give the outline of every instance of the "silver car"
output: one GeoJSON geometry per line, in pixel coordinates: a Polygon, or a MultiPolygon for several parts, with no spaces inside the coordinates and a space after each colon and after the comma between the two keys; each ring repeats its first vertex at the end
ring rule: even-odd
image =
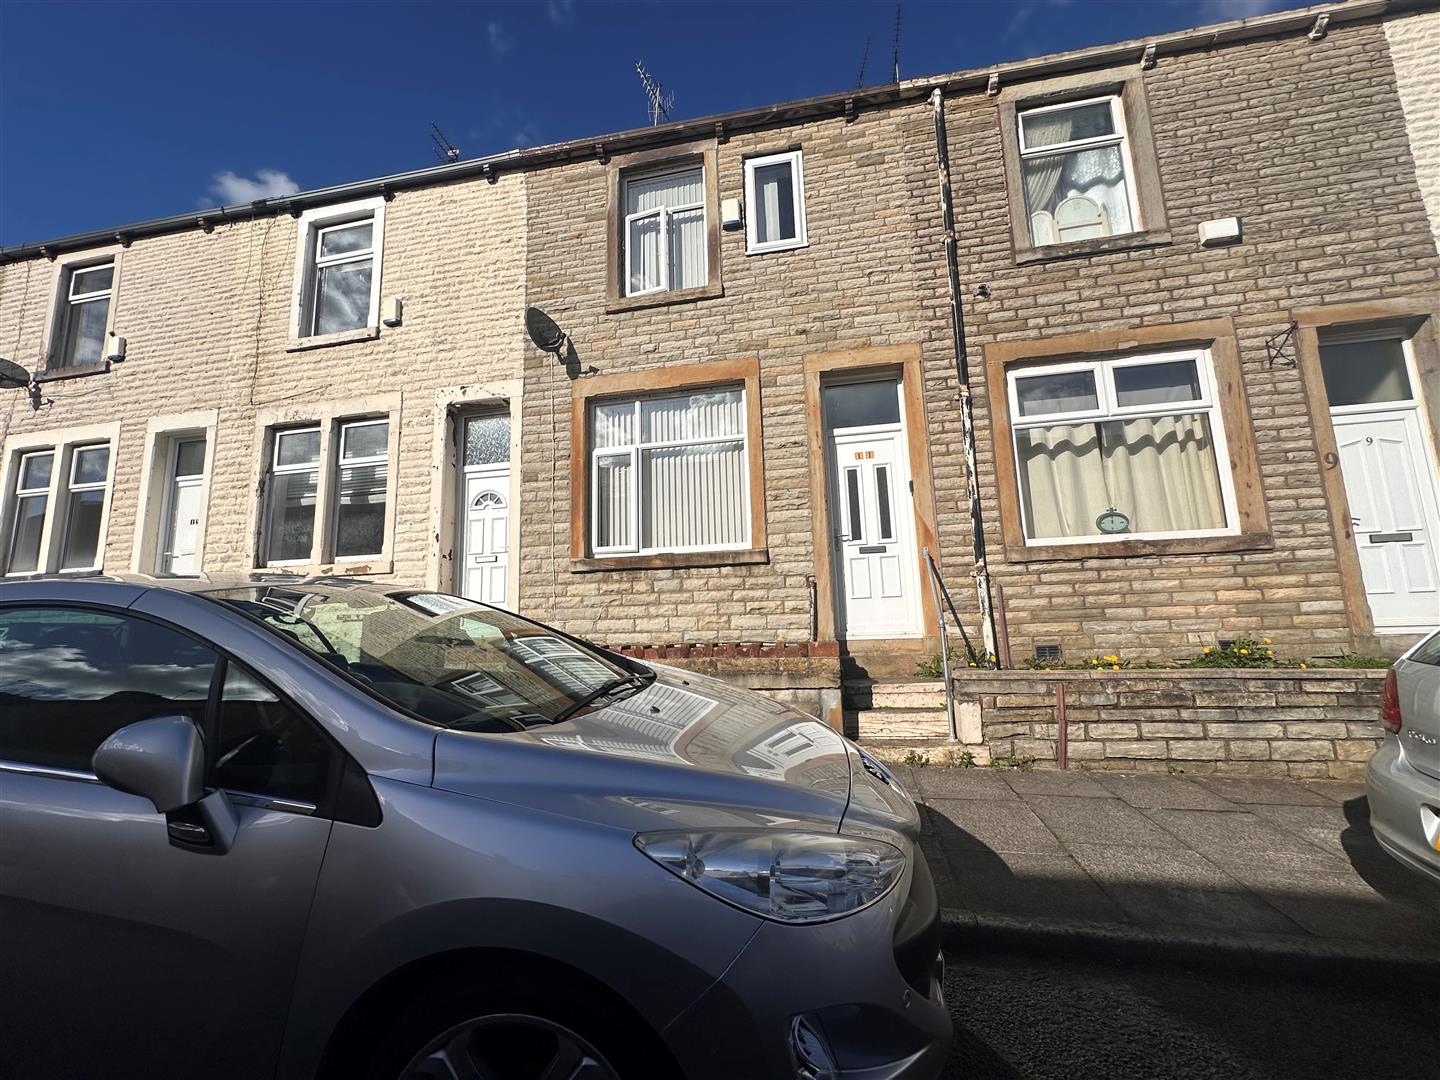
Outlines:
{"type": "Polygon", "coordinates": [[[1387,673],[1382,700],[1381,719],[1388,735],[1367,766],[1367,784],[1371,826],[1380,845],[1401,863],[1440,883],[1440,631],[1405,652],[1387,673]]]}
{"type": "Polygon", "coordinates": [[[942,1068],[952,1028],[942,995],[936,892],[917,843],[917,810],[891,773],[824,725],[755,694],[682,671],[642,665],[516,616],[443,594],[331,580],[257,579],[230,583],[74,578],[0,585],[0,1074],[33,1077],[586,1078],[690,1077],[699,1080],[934,1078],[942,1068]]]}

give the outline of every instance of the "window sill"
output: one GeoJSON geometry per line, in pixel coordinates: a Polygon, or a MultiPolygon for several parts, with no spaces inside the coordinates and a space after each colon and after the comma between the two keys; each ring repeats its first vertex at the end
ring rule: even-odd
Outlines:
{"type": "Polygon", "coordinates": [[[254,568],[253,574],[272,574],[302,577],[366,577],[392,574],[394,560],[387,556],[367,560],[357,559],[326,563],[284,563],[261,565],[254,568]]]}
{"type": "Polygon", "coordinates": [[[1031,547],[1006,544],[1007,561],[1016,563],[1104,558],[1126,558],[1154,555],[1175,555],[1274,550],[1274,538],[1269,532],[1236,535],[1067,544],[1061,544],[1031,547]]]}
{"type": "Polygon", "coordinates": [[[594,558],[571,558],[569,568],[571,573],[585,573],[624,570],[649,570],[768,564],[770,560],[768,548],[757,549],[614,556],[594,558]]]}
{"type": "Polygon", "coordinates": [[[1167,245],[1172,243],[1172,235],[1168,228],[1151,230],[1040,246],[1028,246],[1017,249],[1014,260],[1017,265],[1167,245]]]}
{"type": "Polygon", "coordinates": [[[302,338],[291,338],[285,348],[286,353],[376,339],[380,334],[380,327],[376,325],[322,335],[318,335],[302,338]]]}
{"type": "Polygon", "coordinates": [[[753,247],[747,246],[746,253],[747,257],[771,254],[808,248],[809,244],[808,239],[781,242],[773,245],[757,246],[753,247]]]}
{"type": "Polygon", "coordinates": [[[706,299],[723,297],[723,285],[715,283],[693,289],[647,293],[639,296],[611,297],[607,299],[606,313],[618,313],[632,310],[690,302],[706,299]]]}
{"type": "Polygon", "coordinates": [[[111,365],[109,361],[103,360],[95,363],[49,368],[34,374],[34,382],[41,383],[108,373],[111,365]]]}

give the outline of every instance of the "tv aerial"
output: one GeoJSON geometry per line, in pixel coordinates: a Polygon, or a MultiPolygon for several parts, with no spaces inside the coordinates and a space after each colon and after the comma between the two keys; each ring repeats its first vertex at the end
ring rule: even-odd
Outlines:
{"type": "Polygon", "coordinates": [[[461,159],[461,150],[451,143],[443,131],[432,120],[431,129],[431,135],[434,153],[442,164],[453,164],[461,159]]]}
{"type": "Polygon", "coordinates": [[[669,114],[674,102],[674,92],[666,92],[661,83],[650,74],[641,61],[637,60],[634,66],[640,78],[648,104],[647,111],[651,125],[656,126],[669,119],[669,114]]]}

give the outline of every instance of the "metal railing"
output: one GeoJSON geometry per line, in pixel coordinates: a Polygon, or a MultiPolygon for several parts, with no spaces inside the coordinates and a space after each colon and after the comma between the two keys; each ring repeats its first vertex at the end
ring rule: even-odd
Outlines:
{"type": "Polygon", "coordinates": [[[958,743],[959,737],[950,664],[949,631],[945,615],[948,611],[964,644],[967,656],[975,657],[975,650],[956,611],[947,588],[929,548],[925,546],[924,551],[940,637],[941,657],[949,740],[958,743]]]}

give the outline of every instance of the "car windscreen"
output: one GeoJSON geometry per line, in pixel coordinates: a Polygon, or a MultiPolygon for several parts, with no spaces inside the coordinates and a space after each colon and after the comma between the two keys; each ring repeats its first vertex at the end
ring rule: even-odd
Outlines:
{"type": "Polygon", "coordinates": [[[239,611],[338,670],[387,703],[418,718],[441,726],[469,730],[504,731],[557,722],[618,682],[634,676],[603,655],[526,619],[454,596],[424,591],[385,591],[319,584],[279,585],[254,586],[204,593],[209,598],[239,611]]]}

